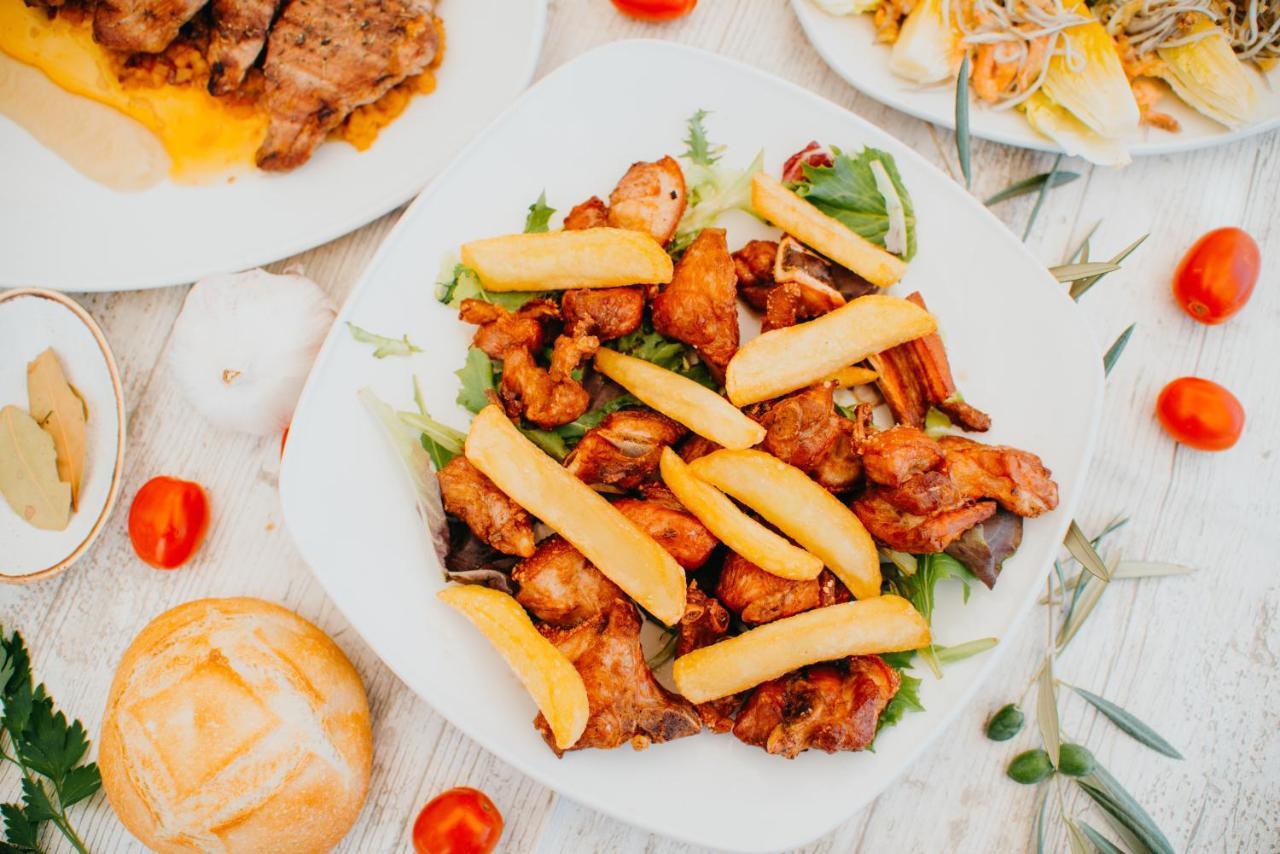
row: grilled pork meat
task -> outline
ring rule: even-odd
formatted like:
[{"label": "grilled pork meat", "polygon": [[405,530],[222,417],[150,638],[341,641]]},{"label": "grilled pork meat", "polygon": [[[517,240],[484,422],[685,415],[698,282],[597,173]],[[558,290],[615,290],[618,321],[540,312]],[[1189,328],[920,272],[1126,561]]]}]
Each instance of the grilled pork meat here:
[{"label": "grilled pork meat", "polygon": [[[697,649],[716,643],[727,635],[730,622],[729,613],[717,600],[701,591],[695,581],[689,585],[686,597],[686,609],[678,627],[676,650],[677,657],[685,655]],[[696,705],[699,714],[705,726],[714,732],[727,732],[733,728],[733,718],[742,702],[744,695],[732,695]]]},{"label": "grilled pork meat", "polygon": [[736,277],[733,260],[728,253],[724,229],[706,228],[700,232],[676,265],[671,282],[653,299],[653,325],[660,334],[691,344],[716,375],[721,375],[740,344],[736,297]]},{"label": "grilled pork meat", "polygon": [[732,731],[742,742],[764,748],[769,753],[793,758],[806,749],[814,748],[828,752],[862,750],[873,742],[881,714],[901,686],[898,673],[877,656],[855,656],[842,661],[812,666],[765,683],[756,688],[738,716]]},{"label": "grilled pork meat", "polygon": [[492,481],[463,456],[456,456],[437,473],[445,511],[463,520],[479,539],[501,552],[527,557],[533,554],[535,542],[530,515],[495,486]]},{"label": "grilled pork meat", "polygon": [[508,416],[514,419],[523,417],[543,429],[553,429],[576,419],[588,410],[591,396],[572,375],[581,363],[592,356],[598,348],[598,340],[590,336],[575,338],[563,335],[556,338],[548,370],[537,364],[530,350],[523,348],[511,349],[504,358],[502,375],[498,395]]},{"label": "grilled pork meat", "polygon": [[771,574],[736,553],[730,553],[725,560],[715,593],[717,598],[745,623],[754,625],[766,623],[816,608],[848,601],[851,597],[848,591],[829,570],[824,570],[817,578],[806,581],[787,580]]},{"label": "grilled pork meat", "polygon": [[235,91],[243,81],[247,72],[263,50],[279,0],[213,0],[211,6],[214,23],[207,52],[210,67],[209,90],[213,95],[224,95]]},{"label": "grilled pork meat", "polygon": [[517,601],[539,620],[554,626],[571,627],[595,618],[606,611],[615,599],[625,599],[625,594],[568,542],[557,534],[541,542],[534,553],[515,567],[512,572],[512,579],[518,586]]},{"label": "grilled pork meat", "polygon": [[95,41],[107,48],[128,53],[161,53],[178,35],[179,31],[205,4],[206,0],[99,0],[93,12],[93,33]]},{"label": "grilled pork meat", "polygon": [[566,334],[577,336],[593,336],[603,342],[615,339],[634,332],[642,322],[645,303],[644,289],[640,287],[620,287],[593,289],[573,289],[565,291],[562,297],[561,306]]},{"label": "grilled pork meat", "polygon": [[[692,704],[668,691],[658,684],[646,662],[640,641],[641,621],[635,605],[617,597],[603,613],[572,628],[541,625],[541,632],[568,657],[582,677],[588,695],[589,715],[585,730],[571,750],[591,748],[610,749],[628,742],[637,749],[695,734],[702,729],[701,719]],[[546,719],[539,713],[535,725],[549,745],[560,755]]]},{"label": "grilled pork meat", "polygon": [[653,163],[641,162],[633,163],[610,195],[607,217],[607,226],[649,233],[660,244],[665,245],[673,236],[686,205],[686,187],[682,170],[677,162],[668,155]]},{"label": "grilled pork meat", "polygon": [[700,520],[684,508],[672,497],[663,499],[651,498],[642,499],[624,498],[614,501],[613,506],[670,553],[685,570],[695,570],[704,565],[719,542]]},{"label": "grilled pork meat", "polygon": [[608,209],[607,205],[595,195],[572,208],[564,221],[563,226],[564,230],[583,230],[607,225]]},{"label": "grilled pork meat", "polygon": [[264,170],[286,171],[304,163],[329,132],[338,126],[354,108],[375,101],[401,81],[426,69],[440,49],[440,36],[434,22],[434,0],[285,0],[280,15],[270,30],[264,66],[267,83],[265,101],[270,120],[267,135],[256,155],[257,165]]},{"label": "grilled pork meat", "polygon": [[656,412],[646,409],[631,409],[612,412],[596,427],[589,429],[565,461],[565,466],[580,479],[593,486],[609,486],[624,490],[634,489],[653,478],[659,463],[662,449],[678,441],[687,431],[682,425]]},{"label": "grilled pork meat", "polygon": [[459,316],[462,321],[479,326],[471,344],[492,357],[502,361],[513,350],[522,348],[534,352],[540,350],[544,342],[544,323],[559,316],[559,309],[553,301],[545,299],[533,299],[523,305],[514,313],[497,304],[475,299],[465,299],[460,303]]}]

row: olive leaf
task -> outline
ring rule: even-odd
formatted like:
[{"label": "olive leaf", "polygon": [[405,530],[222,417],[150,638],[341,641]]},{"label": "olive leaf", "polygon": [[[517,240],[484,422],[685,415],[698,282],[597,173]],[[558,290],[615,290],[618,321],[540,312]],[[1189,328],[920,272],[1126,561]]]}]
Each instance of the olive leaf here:
[{"label": "olive leaf", "polygon": [[1124,854],[1124,852],[1109,839],[1092,827],[1082,819],[1076,819],[1081,831],[1091,844],[1102,854]]},{"label": "olive leaf", "polygon": [[938,661],[942,663],[953,663],[972,657],[995,647],[999,641],[996,637],[985,637],[948,647],[940,645],[935,645],[934,650]]},{"label": "olive leaf", "polygon": [[87,404],[69,382],[54,351],[50,347],[27,365],[28,400],[31,417],[52,437],[56,453],[58,478],[70,486],[72,510],[78,508],[80,490],[85,469],[86,443]]},{"label": "olive leaf", "polygon": [[1087,701],[1125,733],[1146,746],[1170,758],[1183,759],[1182,754],[1149,726],[1126,710],[1098,695],[1073,685],[1068,685],[1072,691]]},{"label": "olive leaf", "polygon": [[1174,849],[1150,816],[1108,771],[1099,764],[1089,777],[1077,779],[1077,785],[1108,815],[1135,837],[1141,845],[1158,854],[1173,854]]},{"label": "olive leaf", "polygon": [[971,185],[971,147],[969,109],[969,86],[970,58],[966,50],[958,73],[955,97],[955,117],[957,155],[966,188]]},{"label": "olive leaf", "polygon": [[1088,279],[1092,277],[1098,277],[1120,269],[1120,265],[1109,262],[1087,262],[1060,265],[1049,268],[1049,272],[1060,282],[1065,283]]},{"label": "olive leaf", "polygon": [[1097,604],[1102,594],[1108,586],[1108,582],[1102,581],[1093,576],[1089,576],[1081,589],[1081,595],[1076,606],[1072,608],[1059,632],[1056,642],[1058,652],[1064,650],[1083,624]]},{"label": "olive leaf", "polygon": [[1073,819],[1064,816],[1063,820],[1068,832],[1068,837],[1069,846],[1073,854],[1089,854],[1090,846]]},{"label": "olive leaf", "polygon": [[1076,249],[1069,254],[1063,263],[1067,264],[1079,262],[1086,263],[1090,260],[1090,242],[1093,236],[1097,231],[1101,224],[1101,219],[1092,226]]},{"label": "olive leaf", "polygon": [[1103,356],[1104,377],[1108,376],[1124,351],[1136,327],[1136,322],[1130,324],[1117,338]]},{"label": "olive leaf", "polygon": [[1049,787],[1043,787],[1040,794],[1036,825],[1036,854],[1044,854],[1044,829]]},{"label": "olive leaf", "polygon": [[[1111,270],[1074,280],[1069,292],[1072,299],[1078,300]],[[1118,269],[1121,263],[1146,240],[1149,234],[1144,234],[1112,258],[1108,263]]]},{"label": "olive leaf", "polygon": [[71,486],[58,478],[57,457],[53,437],[44,431],[30,415],[18,407],[10,405],[0,410],[0,491],[12,509],[28,523],[40,529],[59,531],[64,530],[69,522],[71,503]]},{"label": "olive leaf", "polygon": [[1030,214],[1021,238],[1026,241],[1042,209],[1050,189],[1055,185],[1063,155],[1059,153],[1056,157],[1045,181],[1041,186],[1033,208]]},{"label": "olive leaf", "polygon": [[1089,572],[1104,582],[1110,580],[1110,572],[1088,539],[1073,519],[1064,540],[1064,544],[1073,557]]},{"label": "olive leaf", "polygon": [[1047,655],[1040,674],[1037,696],[1037,719],[1045,749],[1054,768],[1058,767],[1060,762],[1061,740],[1053,672],[1053,660],[1051,655]]},{"label": "olive leaf", "polygon": [[987,198],[983,204],[990,206],[1000,202],[1038,191],[1052,179],[1052,186],[1061,186],[1076,180],[1080,177],[1079,173],[1067,171],[1060,171],[1055,173],[1041,173],[1016,182]]}]

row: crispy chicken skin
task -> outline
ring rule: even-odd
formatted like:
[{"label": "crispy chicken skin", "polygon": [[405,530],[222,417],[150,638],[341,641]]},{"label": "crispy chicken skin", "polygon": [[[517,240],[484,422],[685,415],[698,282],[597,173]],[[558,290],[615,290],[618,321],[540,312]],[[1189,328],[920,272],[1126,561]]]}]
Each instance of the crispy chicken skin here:
[{"label": "crispy chicken skin", "polygon": [[619,338],[636,330],[642,322],[645,304],[644,288],[639,287],[619,287],[621,288],[575,289],[564,291],[560,305],[566,333],[575,336],[593,336],[603,342]]},{"label": "crispy chicken skin", "polygon": [[685,509],[672,496],[671,500],[623,498],[613,502],[613,506],[662,546],[685,570],[696,570],[705,564],[719,542],[703,523]]},{"label": "crispy chicken skin", "polygon": [[535,353],[542,347],[544,340],[544,323],[559,316],[559,310],[553,301],[545,299],[530,300],[513,313],[499,305],[476,299],[463,299],[459,309],[459,316],[462,321],[479,326],[472,343],[491,357],[502,360],[514,349],[523,348]]},{"label": "crispy chicken skin", "polygon": [[896,426],[889,429],[871,434],[861,445],[860,451],[867,478],[874,483],[897,487],[914,475],[937,467],[943,461],[943,453],[939,444],[920,430],[907,426]]},{"label": "crispy chicken skin", "polygon": [[530,515],[495,486],[493,482],[463,456],[456,456],[437,473],[445,511],[463,520],[478,538],[499,551],[524,557],[534,554],[535,542]]},{"label": "crispy chicken skin", "polygon": [[425,69],[437,54],[441,41],[433,19],[434,0],[286,0],[269,36],[264,64],[266,83],[265,103],[269,117],[268,131],[255,159],[263,170],[284,171],[305,163],[319,144],[355,107],[373,102],[402,80]]},{"label": "crispy chicken skin", "polygon": [[235,91],[243,81],[246,73],[256,60],[265,45],[270,26],[278,5],[278,0],[214,0],[211,4],[214,24],[210,37],[207,55],[210,66],[209,91],[215,95],[224,95]]},{"label": "crispy chicken skin", "polygon": [[817,578],[806,581],[794,581],[772,575],[736,553],[731,553],[725,560],[715,593],[716,597],[745,623],[755,625],[762,624],[824,606],[847,601],[851,598],[848,590],[826,569]]},{"label": "crispy chicken skin", "polygon": [[[692,704],[668,691],[658,684],[646,663],[640,640],[641,621],[635,605],[617,597],[603,613],[572,628],[544,625],[539,628],[572,662],[585,682],[590,710],[585,730],[571,750],[591,748],[610,749],[628,742],[637,749],[695,734],[702,729],[701,719]],[[535,726],[553,750],[560,754],[545,718],[540,713],[535,720]]]},{"label": "crispy chicken skin", "polygon": [[687,463],[721,449],[721,445],[711,440],[696,434],[690,434],[677,450],[682,459]]},{"label": "crispy chicken skin", "polygon": [[612,412],[596,427],[589,429],[565,461],[565,466],[580,479],[593,486],[609,486],[624,490],[634,489],[655,476],[663,447],[674,444],[688,432],[683,426],[661,414],[647,409],[630,409]]},{"label": "crispy chicken skin", "polygon": [[769,753],[792,758],[807,749],[814,748],[827,752],[863,750],[873,741],[881,714],[900,686],[899,674],[876,656],[855,656],[842,661],[816,665],[767,682],[755,689],[740,713],[733,728],[734,735],[745,743],[762,747]]},{"label": "crispy chicken skin", "polygon": [[785,283],[774,287],[767,293],[761,328],[762,333],[795,325],[801,320],[802,296],[800,288],[796,283]]},{"label": "crispy chicken skin", "polygon": [[856,421],[846,418],[836,412],[833,399],[834,383],[821,383],[766,405],[758,419],[767,432],[761,447],[778,458],[803,470],[828,490],[837,493],[851,489],[861,477],[862,463],[857,449],[869,431],[871,406],[859,404]]},{"label": "crispy chicken skin", "polygon": [[998,508],[994,501],[981,501],[939,510],[927,515],[917,515],[898,508],[889,502],[879,490],[872,490],[854,503],[853,510],[863,524],[876,540],[896,550],[916,554],[929,554],[943,551],[967,530],[993,516]]},{"label": "crispy chicken skin", "polygon": [[583,230],[607,225],[608,211],[607,205],[595,195],[572,208],[565,218],[563,225],[564,230]]},{"label": "crispy chicken skin", "polygon": [[625,594],[574,547],[556,534],[542,541],[532,555],[517,565],[512,572],[512,578],[518,586],[517,601],[539,620],[555,626],[571,627],[605,613],[615,599],[625,598]]},{"label": "crispy chicken skin", "polygon": [[706,228],[700,232],[676,265],[672,280],[653,300],[653,324],[658,333],[691,344],[716,375],[721,375],[738,348],[739,335],[734,264],[728,252],[724,229]]},{"label": "crispy chicken skin", "polygon": [[543,429],[551,429],[574,420],[587,411],[591,397],[581,384],[572,377],[572,372],[598,350],[598,341],[593,337],[574,338],[562,335],[555,340],[549,370],[539,366],[528,349],[520,348],[509,351],[505,357],[498,395],[508,416],[514,419],[522,417]]},{"label": "crispy chicken skin", "polygon": [[683,173],[677,161],[668,155],[655,162],[639,162],[632,164],[610,195],[606,221],[608,226],[649,233],[659,244],[665,245],[673,236],[686,205],[686,187]]},{"label": "crispy chicken skin", "polygon": [[[679,624],[676,645],[676,657],[685,655],[697,649],[716,643],[727,635],[730,623],[729,613],[717,600],[701,591],[695,581],[688,586],[685,613]],[[733,718],[742,702],[743,695],[733,695],[695,705],[705,726],[713,732],[729,732],[733,726]]]},{"label": "crispy chicken skin", "polygon": [[93,12],[93,33],[95,41],[110,49],[130,53],[160,53],[177,37],[181,27],[205,5],[205,0],[99,0]]},{"label": "crispy chicken skin", "polygon": [[748,304],[758,311],[765,312],[768,294],[773,290],[775,283],[773,273],[778,245],[777,241],[751,240],[732,255],[737,279],[738,293]]},{"label": "crispy chicken skin", "polygon": [[958,436],[945,436],[938,439],[946,460],[946,467],[951,478],[966,495],[994,499],[1005,509],[1025,518],[1037,516],[1055,508],[1058,502],[1058,489],[1049,472],[1035,454],[1005,446],[986,445]]}]

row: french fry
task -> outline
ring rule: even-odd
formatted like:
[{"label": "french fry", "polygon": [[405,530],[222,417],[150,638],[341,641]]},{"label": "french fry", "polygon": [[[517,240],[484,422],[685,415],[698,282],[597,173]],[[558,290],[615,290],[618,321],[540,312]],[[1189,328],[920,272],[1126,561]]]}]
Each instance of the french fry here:
[{"label": "french fry", "polygon": [[838,388],[846,388],[868,384],[875,381],[878,377],[878,373],[874,370],[857,366],[849,366],[835,372],[826,379],[836,381]]},{"label": "french fry", "polygon": [[887,287],[897,282],[905,272],[906,262],[867,240],[785,187],[781,182],[764,172],[757,172],[752,178],[752,206],[756,213],[815,250],[880,287]]},{"label": "french fry", "polygon": [[537,291],[574,288],[598,288],[670,282],[674,265],[665,250],[648,234],[624,229],[600,227],[592,229],[509,235],[474,241],[461,245],[461,261],[476,272],[485,288],[494,291]]},{"label": "french fry", "polygon": [[790,580],[808,580],[817,577],[823,569],[822,560],[793,544],[745,514],[725,495],[713,486],[699,479],[672,449],[664,448],[659,467],[664,481],[678,500],[730,549],[773,575]]},{"label": "french fry", "polygon": [[693,703],[702,703],[737,693],[811,664],[852,656],[919,649],[931,642],[928,623],[907,600],[895,595],[888,595],[818,608],[764,625],[677,658],[673,666],[673,676],[678,692]]},{"label": "french fry", "polygon": [[526,611],[509,594],[477,585],[450,585],[438,593],[438,598],[468,618],[498,651],[529,692],[550,726],[558,748],[565,751],[576,743],[584,730],[589,716],[589,703],[583,679],[568,658],[536,629]]},{"label": "french fry", "polygon": [[854,513],[830,493],[800,470],[763,451],[751,450],[718,450],[688,464],[695,475],[750,507],[829,567],[857,599],[879,596],[881,577],[878,551],[870,535]]},{"label": "french fry", "polygon": [[937,323],[927,311],[904,299],[887,295],[871,294],[856,299],[837,309],[817,318],[794,326],[768,331],[745,343],[731,359],[726,369],[726,391],[731,402],[739,407],[776,397],[807,386],[872,355],[935,331]]},{"label": "french fry", "polygon": [[689,428],[693,432],[728,448],[738,449],[749,448],[764,440],[766,430],[714,391],[692,380],[644,360],[603,348],[597,352],[595,359],[596,369],[625,388],[647,405]]},{"label": "french fry", "polygon": [[668,625],[675,625],[684,613],[686,590],[685,572],[670,554],[605,499],[527,440],[497,406],[491,405],[482,410],[473,421],[464,446],[464,455],[508,496],[571,543],[606,576],[655,617]]}]

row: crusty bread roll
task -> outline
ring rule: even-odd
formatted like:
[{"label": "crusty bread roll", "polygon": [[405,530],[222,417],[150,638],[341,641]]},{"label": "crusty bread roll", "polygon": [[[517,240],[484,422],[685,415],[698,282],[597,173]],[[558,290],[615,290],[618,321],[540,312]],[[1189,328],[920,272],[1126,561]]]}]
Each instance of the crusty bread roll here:
[{"label": "crusty bread roll", "polygon": [[159,852],[320,852],[335,847],[356,820],[367,792],[372,760],[370,717],[361,679],[343,652],[318,628],[284,608],[251,597],[192,601],[162,614],[145,627],[124,653],[111,686],[101,735],[99,761],[104,789],[117,816],[144,844]]}]

